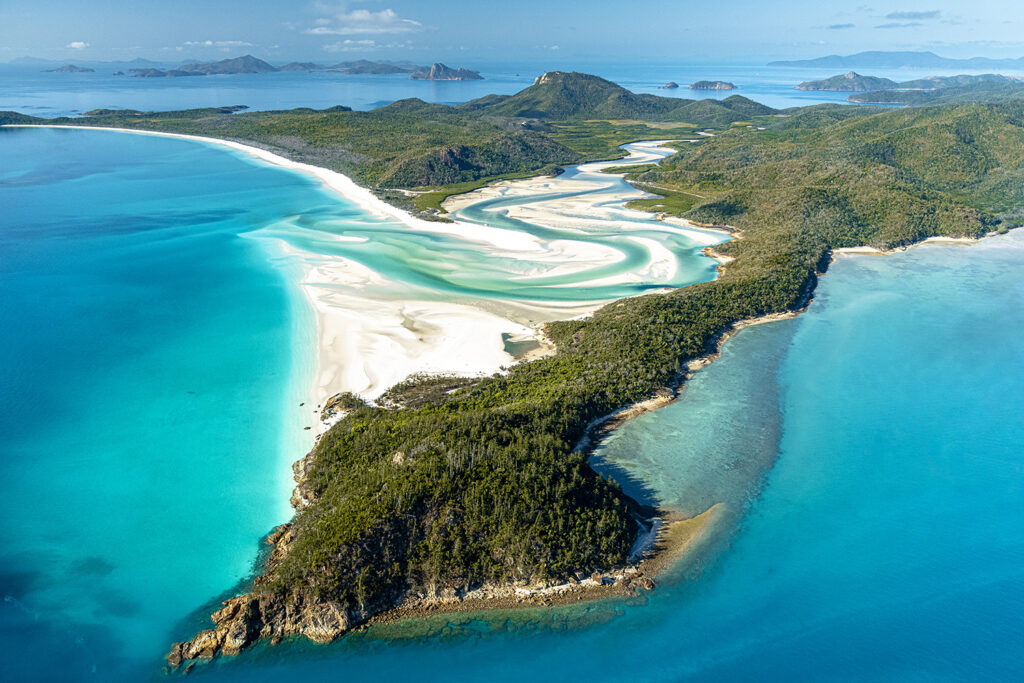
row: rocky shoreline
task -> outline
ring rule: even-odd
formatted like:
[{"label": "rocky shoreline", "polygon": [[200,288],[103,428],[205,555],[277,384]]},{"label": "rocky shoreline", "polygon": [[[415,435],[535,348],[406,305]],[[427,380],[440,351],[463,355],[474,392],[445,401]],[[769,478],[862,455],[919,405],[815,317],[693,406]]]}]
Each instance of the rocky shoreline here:
[{"label": "rocky shoreline", "polygon": [[[274,547],[260,575],[255,579],[253,592],[223,601],[223,608],[210,615],[215,627],[199,632],[189,640],[174,643],[166,658],[170,671],[185,666],[187,672],[196,660],[208,660],[220,655],[235,655],[260,639],[274,644],[289,636],[304,636],[317,643],[331,642],[354,628],[370,624],[384,624],[439,614],[539,607],[628,596],[655,589],[658,575],[708,535],[722,511],[718,504],[698,516],[681,520],[664,511],[644,509],[646,519],[637,519],[638,525],[650,524],[645,533],[654,528],[652,541],[625,566],[585,576],[574,575],[561,582],[504,584],[485,584],[469,590],[445,590],[431,594],[404,595],[397,603],[364,605],[357,611],[333,602],[319,602],[301,594],[272,588],[275,572],[296,537],[290,523],[279,526],[265,540]],[[810,303],[814,282],[803,295],[799,310],[736,323],[718,334],[705,355],[689,362],[670,385],[662,388],[648,399],[624,407],[590,423],[576,448],[585,452],[593,450],[603,438],[630,419],[667,405],[677,399],[679,387],[698,369],[718,358],[722,343],[742,327],[797,315]],[[313,455],[312,450],[292,465],[296,483],[290,502],[297,512],[312,503],[316,495],[306,482]],[[340,416],[325,409],[322,417],[336,419]]]}]

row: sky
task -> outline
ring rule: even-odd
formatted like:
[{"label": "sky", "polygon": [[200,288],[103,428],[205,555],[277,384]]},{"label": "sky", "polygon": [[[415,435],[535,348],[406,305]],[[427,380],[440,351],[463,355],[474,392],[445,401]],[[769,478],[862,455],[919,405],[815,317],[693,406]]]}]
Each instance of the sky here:
[{"label": "sky", "polygon": [[658,0],[369,0],[357,1],[301,0],[0,0],[0,62],[23,56],[72,61],[125,60],[140,57],[161,61],[215,60],[249,53],[275,63],[297,60],[333,63],[355,59],[440,61],[472,67],[474,63],[551,61],[553,56],[570,61],[646,60],[759,64],[774,59],[803,58],[871,50],[929,50],[948,57],[1024,57],[1024,5],[1008,0],[931,0],[861,4],[818,0]]}]

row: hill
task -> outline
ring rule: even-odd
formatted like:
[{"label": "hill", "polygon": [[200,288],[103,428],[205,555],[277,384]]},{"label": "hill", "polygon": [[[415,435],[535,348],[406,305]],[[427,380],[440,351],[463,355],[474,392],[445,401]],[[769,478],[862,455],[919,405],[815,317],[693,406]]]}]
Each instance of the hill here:
[{"label": "hill", "polygon": [[[647,95],[637,95],[608,80],[588,74],[555,71],[546,73],[538,77],[531,86],[486,109],[489,114],[508,117],[562,120],[594,119],[623,119],[658,120],[685,100]],[[476,101],[472,101],[465,106],[472,107]]]},{"label": "hill", "polygon": [[775,110],[737,95],[721,100],[693,100],[634,93],[612,82],[596,76],[574,72],[548,72],[537,78],[533,85],[512,96],[501,98],[483,98],[466,103],[463,108],[494,116],[567,121],[592,120],[633,120],[659,122],[686,122],[698,127],[718,127],[756,116],[774,114]]},{"label": "hill", "polygon": [[717,128],[724,127],[739,121],[746,121],[759,116],[768,116],[776,114],[776,110],[739,95],[733,95],[721,100],[709,99],[694,101],[687,101],[681,106],[674,109],[665,116],[666,121],[687,122],[701,128]]}]

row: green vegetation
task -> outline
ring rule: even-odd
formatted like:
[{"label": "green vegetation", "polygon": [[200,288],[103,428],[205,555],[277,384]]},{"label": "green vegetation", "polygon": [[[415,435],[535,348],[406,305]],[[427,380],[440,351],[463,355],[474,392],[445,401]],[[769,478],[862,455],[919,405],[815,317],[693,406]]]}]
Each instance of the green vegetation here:
[{"label": "green vegetation", "polygon": [[934,90],[885,90],[851,95],[848,99],[853,102],[877,104],[893,104],[923,106],[932,106],[942,104],[964,104],[980,102],[990,103],[1015,100],[1024,98],[1024,83],[1007,78],[1003,80],[983,80],[961,85],[944,86]]},{"label": "green vegetation", "polygon": [[[646,127],[665,135],[665,129],[633,123],[639,115],[661,123],[681,106],[691,108],[685,120],[703,111],[736,115],[714,136],[684,146],[661,164],[630,168],[629,179],[665,197],[634,203],[704,223],[738,228],[743,238],[716,247],[734,258],[719,279],[674,291],[613,302],[587,319],[553,323],[546,330],[559,349],[556,355],[517,366],[504,375],[468,381],[446,378],[415,378],[393,389],[378,408],[349,401],[352,411],[321,438],[307,462],[302,490],[311,503],[296,514],[292,547],[262,587],[376,611],[409,591],[467,587],[482,581],[561,577],[624,563],[635,534],[637,509],[614,483],[596,475],[575,447],[594,419],[679,383],[684,362],[709,352],[722,332],[740,320],[797,309],[806,305],[835,248],[864,245],[894,248],[934,235],[980,236],[1000,225],[1016,225],[1024,213],[1024,101],[893,110],[833,105],[794,110],[783,116],[742,99],[668,106],[644,96],[625,97],[591,77],[574,79],[562,74],[514,96],[485,98],[456,109],[409,100],[371,112],[132,115],[97,117],[86,122],[166,129],[284,145],[307,160],[326,158],[365,182],[412,187],[480,181],[497,173],[524,172],[601,155]],[[557,115],[570,121],[523,124],[524,112],[543,120]],[[728,126],[734,121],[752,121],[759,126]]]}]

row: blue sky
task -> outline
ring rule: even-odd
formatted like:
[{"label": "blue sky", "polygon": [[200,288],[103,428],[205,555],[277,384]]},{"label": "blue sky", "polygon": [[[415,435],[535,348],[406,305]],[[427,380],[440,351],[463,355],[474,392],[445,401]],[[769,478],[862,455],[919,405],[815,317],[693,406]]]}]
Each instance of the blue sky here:
[{"label": "blue sky", "polygon": [[249,53],[275,62],[294,59],[328,62],[362,58],[377,59],[444,60],[453,63],[550,61],[553,54],[570,61],[633,59],[756,63],[783,57],[808,57],[865,50],[931,50],[945,56],[1024,56],[1024,6],[1005,0],[840,3],[823,0],[758,1],[544,0],[366,0],[362,2],[259,0],[1,0],[0,5],[0,62],[21,56],[87,61],[143,57],[160,60],[215,59]]}]

